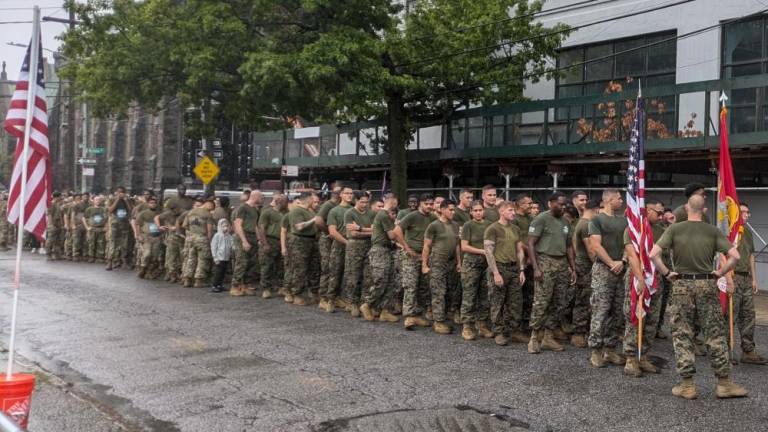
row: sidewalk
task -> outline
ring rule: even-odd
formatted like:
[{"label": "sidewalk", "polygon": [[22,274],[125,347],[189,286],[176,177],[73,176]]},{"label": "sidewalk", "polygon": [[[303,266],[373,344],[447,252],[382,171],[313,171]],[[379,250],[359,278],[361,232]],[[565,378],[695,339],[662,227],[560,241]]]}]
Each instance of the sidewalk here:
[{"label": "sidewalk", "polygon": [[756,321],[757,325],[768,326],[768,292],[764,291],[759,291],[757,295],[754,297],[756,314]]},{"label": "sidewalk", "polygon": [[[91,403],[78,397],[67,389],[67,383],[37,368],[29,361],[16,355],[16,362],[17,368],[15,372],[33,373],[37,376],[35,389],[32,400],[30,417],[28,428],[29,432],[61,432],[66,431],[89,432],[125,432],[129,430],[114,421]],[[0,358],[4,370],[7,360],[7,353],[3,346]]]}]

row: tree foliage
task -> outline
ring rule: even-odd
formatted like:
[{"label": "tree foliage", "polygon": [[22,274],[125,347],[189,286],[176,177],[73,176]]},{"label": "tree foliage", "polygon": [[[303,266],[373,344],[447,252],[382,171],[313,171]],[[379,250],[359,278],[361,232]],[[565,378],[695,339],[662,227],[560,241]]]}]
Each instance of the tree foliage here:
[{"label": "tree foliage", "polygon": [[116,112],[135,102],[156,107],[166,96],[181,96],[188,106],[209,98],[225,118],[245,127],[268,127],[263,118],[288,118],[298,115],[313,122],[345,122],[377,119],[387,130],[386,150],[390,154],[393,188],[402,199],[405,193],[406,166],[405,149],[418,122],[442,122],[456,110],[478,104],[490,104],[520,100],[526,75],[534,81],[548,73],[548,62],[567,33],[565,26],[547,28],[535,21],[534,13],[541,10],[542,2],[523,0],[419,0],[406,14],[400,0],[150,0],[135,2],[128,0],[92,0],[74,6],[83,24],[65,37],[65,55],[74,60],[67,69],[99,113]]}]

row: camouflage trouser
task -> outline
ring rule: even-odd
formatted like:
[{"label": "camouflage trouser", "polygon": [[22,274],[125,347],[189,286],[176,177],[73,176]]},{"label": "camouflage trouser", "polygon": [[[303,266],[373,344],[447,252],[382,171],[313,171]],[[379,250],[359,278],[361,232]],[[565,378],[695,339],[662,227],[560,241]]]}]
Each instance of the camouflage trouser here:
[{"label": "camouflage trouser", "polygon": [[327,291],[328,280],[330,275],[329,270],[329,261],[332,245],[334,241],[332,237],[325,233],[322,233],[318,241],[318,245],[320,258],[320,274],[319,291],[322,297]]},{"label": "camouflage trouser", "polygon": [[570,284],[568,263],[566,257],[553,257],[541,254],[537,256],[539,268],[543,274],[543,279],[534,283],[534,296],[529,327],[534,330],[553,329],[560,325],[560,319],[567,303],[567,291]]},{"label": "camouflage trouser", "polygon": [[526,280],[522,287],[522,298],[523,306],[522,313],[523,327],[527,330],[529,330],[529,324],[533,302],[535,282],[534,281],[533,269],[531,265],[526,266],[525,273]]},{"label": "camouflage trouser", "polygon": [[187,250],[186,264],[184,270],[183,277],[187,278],[202,279],[207,279],[209,275],[209,271],[212,257],[211,254],[210,243],[207,236],[193,233],[188,233],[186,237],[185,247]]},{"label": "camouflage trouser", "polygon": [[294,295],[302,295],[306,293],[317,294],[320,274],[320,258],[316,239],[313,237],[294,236],[293,242],[288,252],[293,270],[290,292]]},{"label": "camouflage trouser", "polygon": [[258,241],[256,233],[245,232],[246,238],[251,247],[248,251],[244,250],[240,237],[238,235],[234,235],[232,249],[233,263],[232,284],[243,284],[255,287],[259,285]]},{"label": "camouflage trouser", "polygon": [[393,275],[395,250],[389,247],[374,245],[370,250],[368,256],[372,283],[369,289],[364,291],[362,301],[374,309],[381,310],[391,310],[396,288]]},{"label": "camouflage trouser", "polygon": [[283,273],[283,287],[290,292],[293,281],[293,274],[294,270],[291,264],[291,255],[290,251],[292,250],[294,242],[294,238],[292,235],[288,234],[286,238],[286,245],[287,253],[283,257],[284,272]]},{"label": "camouflage trouser", "polygon": [[622,314],[624,298],[624,270],[618,275],[614,274],[606,264],[597,261],[593,264],[591,285],[592,291],[590,302],[592,313],[588,343],[590,348],[597,349],[605,347],[610,348],[615,348],[623,332],[624,320]]},{"label": "camouflage trouser", "polygon": [[446,301],[449,294],[456,286],[458,282],[458,274],[456,271],[456,262],[454,257],[449,258],[437,256],[433,254],[430,258],[429,267],[430,267],[429,282],[432,312],[434,321],[441,322],[446,320]]},{"label": "camouflage trouser", "polygon": [[[503,279],[503,286],[498,286],[495,284],[492,272],[488,271],[487,276],[488,295],[490,306],[490,318],[494,333],[499,334],[508,335],[513,331],[520,330],[522,323],[522,290],[519,281],[519,273],[517,264],[511,263],[497,263],[497,267]],[[534,299],[534,308],[537,302]]]},{"label": "camouflage trouser", "polygon": [[[134,250],[135,262],[137,266],[142,267],[145,265],[144,260],[144,253],[143,248],[144,244],[144,240],[135,239]],[[146,237],[148,234],[143,235]]]},{"label": "camouflage trouser", "polygon": [[[625,355],[635,355],[637,352],[637,326],[632,324],[632,317],[637,312],[631,308],[631,303],[630,286],[629,281],[632,276],[630,271],[625,272],[625,290],[623,310],[625,323],[624,337],[623,342],[623,347]],[[643,322],[643,339],[642,354],[646,354],[652,347],[655,339],[655,331],[657,327],[660,312],[659,308],[661,301],[661,293],[658,291],[651,297],[650,308],[649,312],[645,316]],[[660,278],[658,273],[656,273],[657,285],[660,285],[659,280]]]},{"label": "camouflage trouser", "polygon": [[83,227],[78,227],[73,230],[72,237],[72,254],[73,258],[81,258],[87,254],[86,239],[86,229]]},{"label": "camouflage trouser", "polygon": [[162,272],[163,265],[162,256],[162,241],[161,237],[153,237],[146,235],[142,243],[142,254],[141,261],[146,273],[147,277],[158,277]]},{"label": "camouflage trouser", "polygon": [[333,241],[328,259],[328,274],[325,291],[320,293],[323,298],[332,300],[339,296],[341,292],[342,283],[344,275],[344,269],[346,254],[346,246],[336,241]]},{"label": "camouflage trouser", "polygon": [[734,325],[738,330],[741,340],[741,347],[743,352],[750,352],[755,350],[754,332],[756,316],[751,282],[752,280],[751,276],[738,274],[733,274],[733,280],[735,289],[733,294],[734,314]]},{"label": "camouflage trouser", "polygon": [[64,232],[63,228],[55,227],[48,227],[46,235],[46,248],[49,258],[54,259],[59,259],[63,256],[64,238]]},{"label": "camouflage trouser", "polygon": [[724,377],[729,375],[731,370],[724,318],[719,300],[720,292],[714,280],[675,280],[672,286],[672,294],[669,307],[673,343],[675,354],[677,371],[683,378],[695,375],[694,330],[696,323],[709,349],[712,370],[717,377]]},{"label": "camouflage trouser", "polygon": [[344,264],[345,274],[344,293],[343,297],[347,302],[359,306],[363,287],[368,288],[371,284],[371,276],[368,255],[371,245],[370,239],[350,239],[347,244]]},{"label": "camouflage trouser", "polygon": [[468,324],[487,320],[489,316],[488,287],[486,279],[487,262],[485,256],[465,253],[462,260],[461,277],[462,292],[461,319],[463,323]]},{"label": "camouflage trouser", "polygon": [[170,274],[174,272],[177,276],[181,274],[182,263],[182,249],[184,245],[184,239],[176,234],[167,234],[165,240],[165,245],[166,247],[164,263],[166,271]]},{"label": "camouflage trouser", "polygon": [[259,251],[260,255],[259,260],[261,271],[261,288],[265,291],[276,292],[279,288],[283,278],[283,265],[279,239],[268,237],[266,239],[268,246],[267,248],[262,247]]},{"label": "camouflage trouser", "polygon": [[404,250],[400,251],[402,268],[401,275],[401,280],[403,291],[403,308],[402,312],[404,317],[417,316],[424,312],[425,307],[430,303],[429,275],[425,275],[421,273],[422,265],[420,256],[415,258],[410,257]]},{"label": "camouflage trouser", "polygon": [[106,243],[105,230],[102,228],[92,228],[87,233],[87,248],[88,252],[87,254],[89,258],[101,260],[105,258],[105,251]]},{"label": "camouflage trouser", "polygon": [[[662,328],[666,314],[666,310],[668,305],[669,298],[671,291],[671,282],[666,279],[662,277],[660,284],[658,288],[660,296],[659,313],[659,319],[658,319],[656,331],[660,331]],[[670,264],[667,268],[672,268]]]},{"label": "camouflage trouser", "polygon": [[591,311],[590,305],[591,287],[591,271],[593,263],[590,261],[582,261],[578,260],[575,262],[577,277],[575,288],[574,286],[572,317],[573,333],[580,334],[586,334],[589,332]]},{"label": "camouflage trouser", "polygon": [[402,305],[403,299],[402,269],[402,257],[401,248],[396,246],[394,257],[394,272],[393,281],[395,288],[395,292],[393,296],[393,300],[395,304]]},{"label": "camouflage trouser", "polygon": [[65,230],[64,231],[64,257],[71,258],[72,256],[72,231],[71,229],[67,229]]},{"label": "camouflage trouser", "polygon": [[109,228],[110,232],[108,241],[107,242],[107,258],[112,261],[113,264],[128,264],[128,253],[129,237],[132,237],[129,225],[115,224]]}]

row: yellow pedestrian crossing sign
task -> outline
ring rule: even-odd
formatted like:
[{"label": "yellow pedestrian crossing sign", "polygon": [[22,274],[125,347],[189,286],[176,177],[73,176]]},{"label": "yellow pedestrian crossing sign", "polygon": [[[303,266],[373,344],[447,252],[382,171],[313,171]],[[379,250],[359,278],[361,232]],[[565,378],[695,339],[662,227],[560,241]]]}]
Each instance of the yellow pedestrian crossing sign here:
[{"label": "yellow pedestrian crossing sign", "polygon": [[198,163],[193,170],[196,176],[206,185],[207,185],[220,173],[220,169],[212,159],[205,155]]}]

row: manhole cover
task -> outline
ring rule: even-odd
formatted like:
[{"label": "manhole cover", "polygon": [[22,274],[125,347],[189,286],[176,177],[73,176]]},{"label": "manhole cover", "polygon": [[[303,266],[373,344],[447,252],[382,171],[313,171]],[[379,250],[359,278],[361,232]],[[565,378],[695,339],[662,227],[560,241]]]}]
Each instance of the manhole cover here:
[{"label": "manhole cover", "polygon": [[376,413],[348,418],[336,419],[320,423],[312,429],[316,432],[346,432],[350,431],[401,432],[430,432],[434,431],[445,432],[491,432],[514,431],[527,431],[531,428],[528,423],[514,418],[502,412],[497,413],[481,410],[468,406],[459,405],[455,407],[419,410],[407,410],[407,409]]}]

